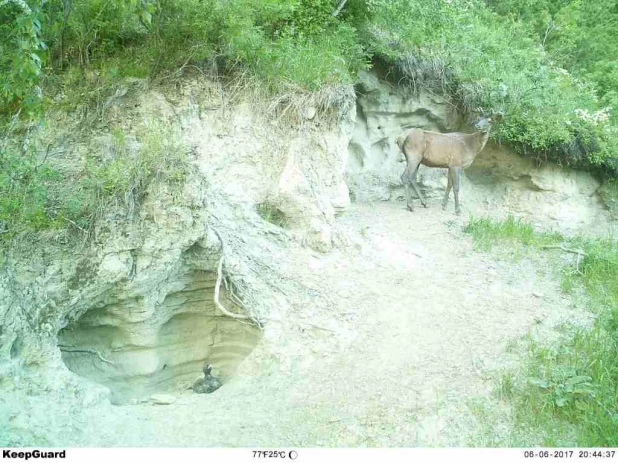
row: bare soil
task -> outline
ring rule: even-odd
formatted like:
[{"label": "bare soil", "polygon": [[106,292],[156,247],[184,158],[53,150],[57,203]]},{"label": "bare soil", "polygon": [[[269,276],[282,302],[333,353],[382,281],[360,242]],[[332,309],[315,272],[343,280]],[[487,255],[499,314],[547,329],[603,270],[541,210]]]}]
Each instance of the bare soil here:
[{"label": "bare soil", "polygon": [[[281,323],[281,340],[290,354],[287,359],[249,356],[239,375],[211,395],[198,395],[190,391],[175,391],[177,401],[170,405],[139,404],[120,406],[100,405],[81,410],[79,418],[67,416],[66,431],[49,438],[50,445],[101,446],[205,446],[216,447],[269,446],[387,446],[391,447],[491,445],[508,445],[509,407],[494,392],[501,371],[519,362],[515,347],[523,335],[533,330],[547,333],[562,322],[582,315],[562,293],[549,265],[542,265],[543,260],[496,260],[489,255],[474,251],[471,238],[461,231],[466,219],[441,211],[436,201],[410,214],[401,202],[356,205],[338,221],[338,248],[327,254],[318,254],[299,245],[288,249],[280,270],[292,280],[300,281],[307,292],[321,297],[300,299]],[[500,419],[494,423],[485,423],[478,407],[499,410]]]}]

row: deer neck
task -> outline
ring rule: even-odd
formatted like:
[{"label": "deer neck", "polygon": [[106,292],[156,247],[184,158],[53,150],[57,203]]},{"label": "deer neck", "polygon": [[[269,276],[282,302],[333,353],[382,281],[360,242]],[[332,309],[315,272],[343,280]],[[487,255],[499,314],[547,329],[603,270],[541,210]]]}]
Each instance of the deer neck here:
[{"label": "deer neck", "polygon": [[489,138],[491,127],[490,128],[487,132],[483,134],[481,144],[479,151],[479,152],[482,151],[485,146],[486,145]]},{"label": "deer neck", "polygon": [[476,137],[476,144],[473,155],[475,156],[482,151],[485,146],[486,145],[489,138],[490,130],[487,130],[487,132],[477,132]]},{"label": "deer neck", "polygon": [[467,148],[462,159],[464,168],[468,167],[473,162],[475,158],[485,146],[488,140],[489,136],[489,131],[485,132],[479,131],[474,133],[469,136],[467,144]]}]

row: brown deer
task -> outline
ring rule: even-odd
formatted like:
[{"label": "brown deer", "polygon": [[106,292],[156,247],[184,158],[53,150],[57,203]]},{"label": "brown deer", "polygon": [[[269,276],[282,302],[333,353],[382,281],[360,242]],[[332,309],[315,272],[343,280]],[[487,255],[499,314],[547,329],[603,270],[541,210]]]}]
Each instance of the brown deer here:
[{"label": "brown deer", "polygon": [[416,180],[420,164],[430,167],[448,168],[448,182],[445,195],[442,204],[442,209],[446,209],[451,187],[454,192],[456,214],[460,214],[459,193],[462,171],[472,164],[475,157],[486,145],[493,120],[491,117],[483,117],[474,124],[479,131],[472,134],[467,134],[458,132],[450,133],[440,133],[414,128],[407,130],[395,140],[399,148],[403,153],[406,159],[406,168],[401,178],[405,188],[408,211],[414,210],[410,195],[410,183],[420,199],[423,206],[427,207],[425,199],[421,193]]}]

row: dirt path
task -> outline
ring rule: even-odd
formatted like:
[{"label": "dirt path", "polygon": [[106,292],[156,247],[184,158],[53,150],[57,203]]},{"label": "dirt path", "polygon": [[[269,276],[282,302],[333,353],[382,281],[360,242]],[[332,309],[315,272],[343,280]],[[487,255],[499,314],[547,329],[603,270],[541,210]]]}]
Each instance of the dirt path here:
[{"label": "dirt path", "polygon": [[560,294],[558,283],[550,277],[550,269],[527,262],[496,262],[486,255],[473,251],[471,239],[460,231],[466,220],[441,211],[436,203],[411,215],[400,203],[382,203],[373,205],[356,205],[339,220],[340,235],[349,244],[322,256],[299,246],[288,251],[289,258],[280,263],[283,274],[328,297],[300,300],[282,323],[282,340],[292,354],[289,361],[279,364],[275,361],[259,375],[238,377],[213,394],[199,396],[189,392],[177,394],[177,403],[165,407],[147,404],[90,409],[86,425],[93,423],[87,442],[69,442],[73,445],[126,446],[448,446],[500,444],[499,430],[489,441],[478,440],[483,427],[474,414],[474,403],[498,402],[492,395],[492,376],[511,360],[504,348],[535,326],[552,326],[574,314],[568,300]]}]

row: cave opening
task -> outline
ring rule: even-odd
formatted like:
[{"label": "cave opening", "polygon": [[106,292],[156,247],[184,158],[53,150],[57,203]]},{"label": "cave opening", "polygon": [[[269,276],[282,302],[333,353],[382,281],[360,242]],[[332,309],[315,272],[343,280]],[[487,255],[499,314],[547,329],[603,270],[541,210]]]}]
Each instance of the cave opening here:
[{"label": "cave opening", "polygon": [[[161,303],[148,302],[148,297],[140,296],[103,303],[88,310],[80,317],[59,331],[58,344],[64,363],[74,373],[110,388],[112,403],[120,404],[143,398],[155,393],[186,389],[202,375],[202,368],[205,362],[213,364],[213,373],[225,383],[234,373],[237,367],[257,345],[261,337],[261,330],[257,327],[226,316],[215,307],[213,300],[217,272],[192,270],[176,278]],[[234,310],[241,311],[227,295],[225,288],[221,288],[220,300]]]}]

